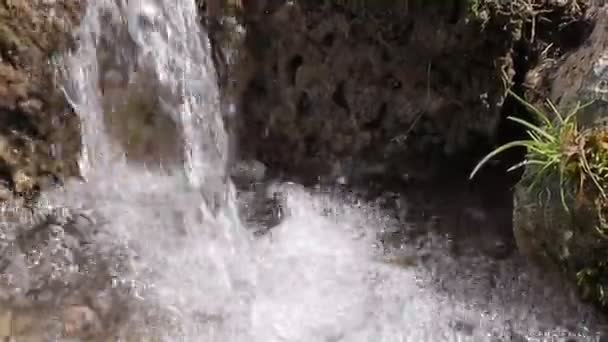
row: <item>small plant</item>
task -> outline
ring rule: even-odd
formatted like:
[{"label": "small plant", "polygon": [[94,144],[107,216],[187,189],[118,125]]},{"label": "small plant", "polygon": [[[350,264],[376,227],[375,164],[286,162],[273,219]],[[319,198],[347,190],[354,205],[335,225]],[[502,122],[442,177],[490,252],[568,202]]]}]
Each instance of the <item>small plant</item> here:
[{"label": "small plant", "polygon": [[588,191],[588,184],[592,184],[602,197],[606,198],[604,182],[608,177],[608,134],[604,129],[586,130],[579,130],[575,114],[588,105],[582,106],[578,103],[568,115],[562,115],[552,102],[547,99],[547,106],[553,112],[555,119],[551,120],[548,114],[527,102],[509,90],[508,93],[524,105],[537,119],[538,124],[514,117],[508,117],[508,119],[524,126],[527,130],[529,139],[513,141],[505,144],[497,148],[484,157],[476,166],[470,176],[471,180],[488,161],[506,150],[517,147],[523,147],[527,149],[526,160],[511,167],[508,171],[513,171],[524,166],[528,168],[524,175],[524,179],[531,178],[529,190],[536,186],[540,181],[548,176],[559,176],[561,198],[566,210],[565,199],[565,188],[574,185],[577,189],[578,197],[582,196],[584,191]]},{"label": "small plant", "polygon": [[[543,188],[558,181],[562,206],[566,211],[575,210],[572,216],[579,223],[572,226],[577,237],[570,236],[566,249],[573,248],[577,250],[571,259],[562,256],[553,258],[566,272],[573,272],[574,278],[583,298],[600,305],[604,309],[608,309],[608,198],[606,194],[608,190],[608,128],[604,126],[582,129],[578,126],[576,116],[584,106],[577,105],[567,116],[562,115],[551,102],[547,100],[547,106],[556,117],[552,119],[545,113],[509,91],[509,93],[528,108],[538,120],[536,124],[517,118],[508,118],[522,125],[528,130],[529,139],[510,142],[497,148],[484,157],[476,166],[469,177],[473,178],[483,165],[500,153],[513,147],[525,147],[527,151],[525,160],[513,166],[508,170],[513,170],[525,166],[526,170],[521,184],[529,184],[528,191],[540,184]],[[547,229],[554,229],[554,222],[544,220]],[[569,207],[566,201],[566,192],[570,201],[573,206]]]},{"label": "small plant", "polygon": [[480,0],[469,0],[467,3],[468,18],[471,18],[478,21],[482,23],[481,24],[482,30],[489,20],[489,14],[487,10],[483,6]]}]

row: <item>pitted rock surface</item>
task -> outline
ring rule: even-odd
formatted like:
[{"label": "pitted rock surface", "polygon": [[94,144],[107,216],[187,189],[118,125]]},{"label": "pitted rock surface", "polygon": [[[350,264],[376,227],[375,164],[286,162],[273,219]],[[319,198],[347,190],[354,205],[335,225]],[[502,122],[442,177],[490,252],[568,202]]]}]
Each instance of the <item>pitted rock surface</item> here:
[{"label": "pitted rock surface", "polygon": [[[605,6],[590,11],[589,16],[594,18],[595,22],[593,30],[583,45],[565,56],[561,60],[555,61],[553,67],[545,71],[550,82],[548,89],[549,97],[565,114],[578,103],[582,104],[593,103],[575,116],[577,120],[584,128],[605,126],[606,118],[605,114],[608,107],[608,99],[606,95],[608,78],[608,39],[606,33],[608,25],[608,10]],[[548,248],[541,248],[541,245],[550,247],[551,251],[545,251],[552,255],[562,254],[559,249],[565,244],[559,240],[563,234],[556,234],[555,230],[562,231],[571,225],[561,221],[560,228],[551,223],[551,219],[558,219],[551,216],[563,208],[555,200],[547,197],[546,201],[553,203],[552,211],[548,218],[535,214],[537,210],[543,209],[535,207],[547,205],[542,198],[532,198],[521,187],[516,191],[515,220],[514,228],[521,249],[527,254],[537,254]],[[557,190],[557,184],[551,184],[550,188]]]},{"label": "pitted rock surface", "polygon": [[241,100],[242,117],[241,144],[244,154],[250,153],[273,168],[283,169],[289,173],[330,175],[347,174],[361,165],[347,165],[349,160],[357,160],[357,164],[382,162],[388,172],[399,173],[408,168],[404,161],[408,155],[450,155],[463,150],[473,142],[475,136],[489,137],[495,134],[500,115],[503,93],[500,68],[508,68],[511,58],[505,32],[505,44],[497,43],[496,38],[477,34],[475,25],[469,25],[460,15],[449,21],[450,6],[428,6],[408,14],[380,17],[364,17],[330,4],[306,5],[300,2],[287,3],[272,1],[259,11],[258,17],[250,14],[247,41],[248,59],[242,66],[246,83]]},{"label": "pitted rock surface", "polygon": [[606,36],[608,23],[606,6],[594,10],[590,14],[596,21],[593,31],[583,46],[569,54],[559,61],[551,73],[550,98],[562,108],[572,108],[577,101],[583,104],[593,101],[592,105],[587,107],[585,111],[577,116],[579,122],[588,127],[595,126],[605,120],[603,113],[608,102],[608,40]]},{"label": "pitted rock surface", "polygon": [[102,223],[94,219],[90,213],[58,208],[53,209],[37,208],[29,215],[23,213],[24,208],[6,208],[16,213],[12,219],[5,214],[0,228],[2,248],[1,252],[0,305],[3,309],[12,310],[16,316],[30,317],[32,324],[23,323],[30,328],[14,328],[17,334],[84,337],[118,332],[119,327],[127,321],[129,305],[133,298],[123,280],[129,273],[129,264],[133,257],[132,253],[115,241],[104,231]]},{"label": "pitted rock surface", "polygon": [[77,170],[76,160],[80,143],[77,118],[69,106],[55,78],[54,61],[58,55],[69,48],[72,28],[77,25],[86,2],[70,0],[47,1],[43,0],[0,1],[0,179],[10,182],[12,190],[21,193],[28,193],[45,187],[47,177],[52,181],[76,174]]},{"label": "pitted rock surface", "polygon": [[[275,0],[244,2],[243,22],[247,33],[236,64],[228,67],[233,77],[223,89],[235,95],[240,114],[237,125],[239,151],[245,159],[254,158],[290,176],[328,177],[331,181],[344,177],[349,182],[375,175],[429,179],[442,167],[439,162],[462,157],[473,158],[470,150],[489,148],[495,143],[505,116],[513,114],[503,112],[506,85],[520,84],[527,69],[535,66],[544,52],[557,57],[578,45],[564,42],[578,24],[583,6],[575,2],[532,1],[529,9],[522,5],[504,6],[499,2],[481,1],[485,10],[474,19],[464,2],[458,1],[438,4],[416,1],[404,2],[367,2],[352,4],[336,1],[312,2]],[[531,8],[543,14],[532,19]]]}]

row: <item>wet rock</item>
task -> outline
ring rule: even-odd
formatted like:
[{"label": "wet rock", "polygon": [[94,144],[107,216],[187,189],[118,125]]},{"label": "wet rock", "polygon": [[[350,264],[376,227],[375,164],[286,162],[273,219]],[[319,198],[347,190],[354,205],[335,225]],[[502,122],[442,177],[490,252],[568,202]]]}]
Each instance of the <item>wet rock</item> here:
[{"label": "wet rock", "polygon": [[102,333],[102,326],[99,318],[95,312],[89,307],[77,305],[72,305],[63,310],[62,314],[63,328],[64,336],[70,338],[76,338],[74,337],[89,339],[94,336],[98,335]]},{"label": "wet rock", "polygon": [[233,180],[236,184],[242,186],[249,185],[255,183],[259,183],[263,181],[266,175],[266,166],[262,163],[256,160],[252,160],[248,161],[240,161],[235,164],[232,168],[230,173]]},{"label": "wet rock", "polygon": [[92,218],[91,213],[74,210],[50,210],[43,214],[35,215],[27,219],[17,215],[11,226],[0,226],[0,242],[6,247],[1,250],[0,260],[3,267],[0,279],[0,307],[13,313],[14,317],[11,330],[16,335],[50,336],[54,334],[90,339],[104,334],[127,321],[129,304],[132,297],[128,283],[117,283],[116,279],[126,279],[132,258],[129,252],[116,243],[111,243],[111,237],[104,232],[102,225]]},{"label": "wet rock", "polygon": [[12,193],[8,185],[0,183],[0,202],[3,202],[8,200],[11,199],[13,194]]},{"label": "wet rock", "polygon": [[450,326],[456,331],[461,332],[468,336],[472,336],[475,329],[475,325],[464,321],[458,320],[450,322]]},{"label": "wet rock", "polygon": [[12,314],[11,327],[11,335],[19,339],[25,338],[23,339],[41,340],[45,338],[49,338],[54,335],[52,332],[56,326],[56,322],[53,321],[53,312],[46,310],[14,310]]},{"label": "wet rock", "polygon": [[9,310],[4,309],[6,308],[0,308],[0,336],[11,336],[11,330],[12,312]]},{"label": "wet rock", "polygon": [[31,177],[26,174],[24,170],[16,170],[12,178],[14,185],[16,191],[20,193],[26,192],[28,189],[32,189],[35,183],[35,182]]},{"label": "wet rock", "polygon": [[[513,228],[518,247],[522,253],[541,266],[547,273],[561,273],[562,277],[578,285],[584,297],[604,307],[608,307],[603,292],[608,283],[606,279],[608,272],[604,266],[608,251],[608,240],[602,233],[604,222],[602,218],[603,207],[592,187],[579,188],[578,184],[563,183],[558,175],[552,175],[544,178],[539,186],[529,190],[532,181],[529,177],[520,182],[515,190]],[[580,48],[558,61],[549,69],[553,73],[547,93],[563,112],[569,112],[576,102],[586,103],[591,100],[595,101],[592,105],[577,113],[576,118],[581,130],[590,129],[605,130],[606,111],[608,104],[604,87],[608,80],[608,76],[605,57],[608,52],[608,37],[605,32],[608,22],[608,9],[604,6],[592,10],[590,14],[596,21],[593,31]],[[534,172],[534,168],[527,168],[526,174]],[[601,179],[602,184],[606,181]]]},{"label": "wet rock", "polygon": [[[437,160],[465,153],[482,141],[491,141],[496,136],[504,98],[504,85],[514,82],[515,44],[530,46],[531,55],[546,48],[553,53],[551,36],[529,40],[520,33],[528,28],[524,11],[519,12],[490,1],[481,1],[488,14],[481,30],[479,20],[471,20],[461,2],[436,5],[410,1],[407,9],[389,7],[396,2],[384,2],[376,8],[370,1],[360,6],[351,6],[342,2],[265,1],[245,4],[245,47],[233,69],[236,81],[234,92],[242,115],[238,131],[241,153],[247,158],[256,158],[272,169],[279,169],[291,175],[331,175],[336,164],[356,159],[355,170],[341,170],[363,183],[372,176],[360,171],[381,165],[383,176],[397,178],[404,174],[428,177],[438,170]],[[566,5],[538,3],[558,23]],[[536,55],[521,56],[533,62]]]},{"label": "wet rock", "polygon": [[280,223],[284,215],[283,208],[284,204],[281,198],[281,194],[276,192],[272,191],[272,183],[268,182],[264,183],[259,183],[251,184],[247,190],[243,190],[239,195],[239,201],[243,220],[247,223],[247,226],[255,230],[256,235],[264,234]]},{"label": "wet rock", "polygon": [[127,82],[121,78],[127,79],[126,75],[118,76],[117,70],[110,70],[102,86],[103,92],[104,121],[113,140],[117,142],[126,155],[128,161],[137,164],[142,164],[159,169],[165,167],[171,168],[183,162],[182,142],[181,135],[178,125],[171,117],[170,111],[166,110],[158,99],[159,89],[150,85],[158,83],[145,70],[139,72]]},{"label": "wet rock", "polygon": [[[31,193],[40,188],[39,177],[46,174],[53,174],[61,179],[76,174],[78,170],[76,161],[80,143],[77,118],[70,108],[56,81],[55,66],[52,59],[59,53],[68,50],[71,39],[71,30],[78,22],[84,8],[82,1],[63,0],[59,1],[7,1],[0,3],[0,159],[3,171],[0,178],[10,182],[13,191],[21,193]],[[54,146],[56,154],[51,156],[51,146]]]},{"label": "wet rock", "polygon": [[41,100],[34,98],[19,102],[18,106],[21,111],[30,115],[33,115],[43,110],[44,103]]}]

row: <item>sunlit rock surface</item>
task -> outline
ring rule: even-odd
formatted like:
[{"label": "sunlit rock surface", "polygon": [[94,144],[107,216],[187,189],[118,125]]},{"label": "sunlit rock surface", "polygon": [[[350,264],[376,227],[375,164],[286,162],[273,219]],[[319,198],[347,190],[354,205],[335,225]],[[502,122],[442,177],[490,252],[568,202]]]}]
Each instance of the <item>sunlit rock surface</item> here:
[{"label": "sunlit rock surface", "polygon": [[64,97],[55,80],[55,69],[54,60],[69,47],[72,29],[77,25],[83,10],[84,1],[61,0],[54,1],[34,0],[18,0],[0,2],[0,175],[0,179],[10,182],[11,188],[18,193],[27,193],[40,187],[44,188],[57,177],[61,179],[76,174],[76,160],[80,142],[77,119]]}]

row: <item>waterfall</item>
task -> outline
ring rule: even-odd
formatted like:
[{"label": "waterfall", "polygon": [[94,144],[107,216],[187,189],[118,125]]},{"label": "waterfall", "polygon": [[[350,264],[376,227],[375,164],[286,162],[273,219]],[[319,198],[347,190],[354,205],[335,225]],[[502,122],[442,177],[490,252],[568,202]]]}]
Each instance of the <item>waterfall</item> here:
[{"label": "waterfall", "polygon": [[[137,335],[134,340],[238,342],[381,341],[461,341],[512,340],[540,329],[547,312],[564,311],[578,321],[585,310],[575,307],[569,311],[562,302],[547,303],[556,292],[535,293],[537,281],[516,260],[501,262],[478,256],[457,261],[449,252],[450,239],[431,232],[392,251],[391,256],[410,253],[425,260],[426,265],[394,266],[379,247],[378,234],[409,228],[373,204],[364,204],[343,194],[318,193],[294,184],[274,184],[268,191],[284,193],[285,218],[268,234],[256,238],[240,219],[236,191],[227,173],[229,141],[220,111],[218,87],[207,34],[198,24],[195,0],[89,0],[86,14],[76,33],[76,49],[65,55],[58,66],[63,91],[81,120],[83,150],[80,169],[86,181],[70,180],[65,187],[42,194],[41,203],[93,212],[96,229],[104,234],[93,243],[107,264],[121,264],[112,275],[112,286],[124,286],[127,297],[121,297],[128,317],[125,329],[115,334]],[[529,307],[532,303],[549,308],[543,312]],[[549,328],[559,330],[561,321]]]},{"label": "waterfall", "polygon": [[[85,184],[70,184],[61,192],[46,194],[45,200],[71,207],[93,207],[99,216],[111,219],[111,229],[115,241],[124,241],[124,247],[134,252],[141,261],[125,279],[140,281],[154,299],[146,298],[150,305],[159,308],[158,316],[166,319],[155,328],[175,341],[177,332],[192,339],[202,333],[193,316],[221,317],[221,321],[247,324],[247,319],[226,318],[248,306],[243,304],[255,270],[252,262],[247,261],[250,236],[241,223],[236,207],[235,190],[227,174],[228,141],[220,110],[218,86],[210,52],[210,43],[198,20],[195,2],[191,0],[169,1],[146,0],[90,1],[77,35],[77,48],[63,58],[59,67],[65,94],[82,121],[82,144],[81,171],[86,180]],[[158,160],[142,162],[128,153],[138,143],[115,134],[138,134],[121,128],[138,115],[150,115],[166,125],[154,127],[148,142],[158,148],[166,139],[177,141],[181,148],[175,157],[170,151],[163,156],[169,163]],[[182,322],[172,332],[168,322],[179,318]],[[133,129],[145,123],[140,120]],[[212,328],[205,333],[212,334]]]}]

